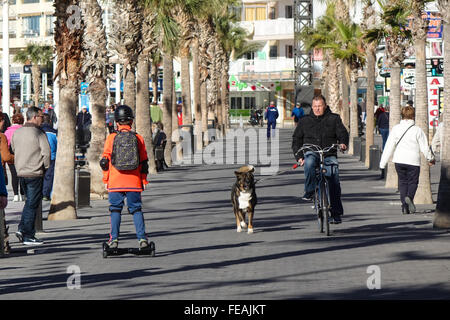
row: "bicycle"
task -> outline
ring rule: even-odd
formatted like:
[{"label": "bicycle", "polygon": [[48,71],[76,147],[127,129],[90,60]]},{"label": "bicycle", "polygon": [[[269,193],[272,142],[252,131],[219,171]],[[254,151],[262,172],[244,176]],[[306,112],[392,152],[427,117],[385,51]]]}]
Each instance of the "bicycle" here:
[{"label": "bicycle", "polygon": [[[330,198],[329,183],[328,178],[326,175],[327,170],[324,163],[324,154],[334,149],[340,149],[338,144],[334,144],[331,146],[323,149],[319,146],[311,144],[305,144],[297,151],[296,155],[302,151],[311,151],[319,154],[319,167],[316,167],[316,185],[314,193],[314,207],[315,213],[318,219],[319,227],[320,232],[323,233],[325,226],[326,235],[330,237]],[[295,170],[299,165],[297,162],[293,167]]]}]

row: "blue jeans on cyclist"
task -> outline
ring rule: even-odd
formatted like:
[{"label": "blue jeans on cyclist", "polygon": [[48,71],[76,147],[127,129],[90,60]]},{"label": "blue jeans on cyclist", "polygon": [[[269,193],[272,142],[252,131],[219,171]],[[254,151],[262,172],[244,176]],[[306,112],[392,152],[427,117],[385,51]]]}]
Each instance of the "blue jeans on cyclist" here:
[{"label": "blue jeans on cyclist", "polygon": [[[340,185],[339,176],[338,162],[336,156],[329,156],[324,159],[324,164],[327,171],[326,176],[328,177],[330,194],[331,216],[334,217],[338,216],[343,215],[344,212],[341,199],[341,189]],[[305,194],[314,194],[315,189],[316,185],[316,170],[319,166],[320,158],[316,153],[309,151],[305,153],[305,162],[304,166],[305,180]]]}]

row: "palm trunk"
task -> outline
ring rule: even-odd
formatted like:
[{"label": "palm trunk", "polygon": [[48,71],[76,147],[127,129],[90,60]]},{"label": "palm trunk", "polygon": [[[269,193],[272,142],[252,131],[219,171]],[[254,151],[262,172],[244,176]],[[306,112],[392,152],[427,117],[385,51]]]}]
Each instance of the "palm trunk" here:
[{"label": "palm trunk", "polygon": [[40,90],[41,82],[41,74],[39,65],[37,63],[33,63],[32,68],[32,76],[33,90],[34,92],[33,97],[34,103],[36,107],[39,107]]},{"label": "palm trunk", "polygon": [[370,146],[374,144],[374,113],[375,91],[374,92],[375,84],[375,59],[376,61],[375,51],[376,47],[374,45],[370,45],[366,48],[367,56],[367,88],[366,111],[366,134],[365,162],[365,166],[369,168],[370,162]]},{"label": "palm trunk", "polygon": [[200,94],[202,121],[203,144],[206,147],[209,143],[208,122],[208,118],[207,87],[207,82],[202,80],[200,90]]},{"label": "palm trunk", "polygon": [[[415,76],[416,82],[416,91],[415,89],[416,97],[416,107],[415,124],[423,130],[427,138],[429,129],[428,120],[428,105],[427,82],[425,51],[426,41],[426,33],[424,33],[425,37],[418,37],[414,38],[416,62]],[[430,168],[427,161],[421,153],[421,161],[419,183],[417,191],[414,200],[415,204],[433,204],[431,189],[430,176]]]},{"label": "palm trunk", "polygon": [[340,65],[341,69],[340,71],[341,79],[341,84],[342,102],[342,106],[341,104],[342,109],[341,116],[344,126],[349,130],[350,124],[350,116],[349,97],[349,93],[348,82],[347,78],[346,73],[347,64],[343,61],[342,60]]},{"label": "palm trunk", "polygon": [[75,141],[76,111],[78,107],[78,93],[77,95],[78,84],[75,80],[60,86],[59,117],[60,125],[58,128],[58,146],[55,163],[55,170],[53,190],[50,208],[48,216],[48,220],[60,220],[77,219],[75,200],[75,165],[74,161],[75,147]]},{"label": "palm trunk", "polygon": [[89,165],[89,169],[91,177],[91,192],[99,197],[104,198],[107,193],[107,191],[104,186],[103,180],[103,172],[98,163],[101,157],[106,136],[105,123],[105,115],[107,91],[106,79],[102,78],[96,78],[94,82],[89,85],[89,89],[91,105],[90,111],[92,115],[91,136],[90,146],[87,153],[87,158]]},{"label": "palm trunk", "polygon": [[201,151],[203,146],[202,139],[202,135],[201,124],[202,118],[200,98],[200,83],[199,60],[199,53],[198,40],[194,39],[192,46],[192,52],[193,74],[193,99],[195,116],[196,148],[197,151]]},{"label": "palm trunk", "polygon": [[221,94],[223,121],[224,128],[223,129],[223,134],[226,135],[226,133],[229,127],[229,115],[228,117],[229,112],[228,97],[229,96],[228,91],[229,93],[228,84],[228,72],[226,67],[221,78]]},{"label": "palm trunk", "polygon": [[350,97],[351,104],[350,109],[350,127],[349,154],[354,154],[354,144],[353,142],[354,138],[358,137],[358,121],[357,98],[357,70],[351,70]]},{"label": "palm trunk", "polygon": [[[400,73],[401,69],[400,64],[396,63],[391,66],[391,81],[389,101],[390,101],[389,114],[389,128],[391,132],[392,128],[400,122],[400,84]],[[385,187],[388,188],[398,188],[398,177],[396,172],[394,163],[391,161],[389,161]]]},{"label": "palm trunk", "polygon": [[327,79],[329,79],[328,86],[329,90],[329,105],[332,112],[341,114],[342,118],[342,109],[339,108],[339,88],[338,67],[336,58],[330,55],[329,64],[328,75]]},{"label": "palm trunk", "polygon": [[77,215],[75,201],[75,164],[74,160],[75,148],[75,137],[76,113],[78,106],[79,72],[80,72],[82,56],[82,42],[83,28],[69,29],[66,23],[70,17],[71,11],[67,9],[70,5],[79,7],[80,2],[76,0],[68,1],[54,1],[55,15],[57,19],[57,26],[55,29],[55,39],[57,62],[57,66],[55,76],[59,78],[60,91],[59,110],[58,147],[56,156],[54,181],[52,198],[48,216],[48,220],[59,220],[76,219]]},{"label": "palm trunk", "polygon": [[191,91],[190,80],[189,57],[189,48],[181,50],[181,76],[182,98],[182,107],[183,121],[183,125],[192,125],[191,104]]},{"label": "palm trunk", "polygon": [[158,104],[158,65],[157,67],[156,63],[152,63],[151,74],[152,83],[152,87],[153,95],[152,104]]},{"label": "palm trunk", "polygon": [[[441,141],[441,170],[436,209],[433,225],[434,228],[446,229],[450,229],[450,108],[446,107],[443,112],[444,112],[443,120],[444,124],[443,141]],[[444,43],[445,57],[450,57],[450,25],[448,21],[450,21],[449,13],[448,11],[444,18],[444,31],[443,39]],[[450,106],[450,78],[447,73],[444,78],[444,106]],[[450,59],[446,58],[444,61],[444,70],[450,70]]]},{"label": "palm trunk", "polygon": [[172,55],[166,54],[163,59],[163,67],[164,71],[163,76],[163,119],[164,130],[166,134],[167,138],[167,142],[166,147],[164,153],[165,160],[168,166],[172,165],[172,114],[172,93],[174,84],[173,80],[173,59]]},{"label": "palm trunk", "polygon": [[[129,106],[133,111],[133,114],[136,115],[136,82],[135,67],[130,67],[130,69],[128,70],[124,70],[124,84],[123,88],[124,104]],[[135,122],[134,124],[133,122],[133,130],[135,130],[136,126]]]},{"label": "palm trunk", "polygon": [[136,131],[143,137],[146,147],[149,165],[149,174],[157,174],[154,153],[154,148],[152,140],[152,129],[150,123],[149,89],[149,63],[147,58],[141,55],[138,60],[137,69],[136,114],[135,120],[136,124]]}]

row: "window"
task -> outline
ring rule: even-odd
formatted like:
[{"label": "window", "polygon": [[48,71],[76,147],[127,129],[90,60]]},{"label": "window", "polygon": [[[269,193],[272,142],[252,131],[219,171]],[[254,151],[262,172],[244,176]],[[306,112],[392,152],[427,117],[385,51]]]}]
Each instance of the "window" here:
[{"label": "window", "polygon": [[241,97],[231,97],[231,105],[230,103],[231,109],[242,109],[242,101]]},{"label": "window", "polygon": [[55,23],[54,22],[56,21],[56,17],[54,16],[46,16],[46,35],[48,36],[54,34]]},{"label": "window", "polygon": [[256,98],[254,97],[244,97],[244,109],[251,109],[255,107],[256,105]]},{"label": "window", "polygon": [[270,7],[269,10],[269,19],[276,19],[276,8],[274,7]]},{"label": "window", "polygon": [[26,37],[35,37],[40,36],[40,16],[30,16],[28,17],[23,17],[23,36]]},{"label": "window", "polygon": [[288,5],[286,6],[285,7],[285,18],[289,19],[293,18],[293,7],[292,5]]},{"label": "window", "polygon": [[255,52],[252,51],[245,54],[245,59],[248,60],[254,60],[255,56]]},{"label": "window", "polygon": [[293,45],[286,45],[286,58],[291,59],[293,58]]},{"label": "window", "polygon": [[39,2],[41,1],[39,0],[23,0],[23,4],[40,3]]},{"label": "window", "polygon": [[264,5],[257,5],[253,4],[253,6],[244,7],[245,21],[266,20],[267,18],[267,7]]},{"label": "window", "polygon": [[271,45],[270,48],[269,54],[269,58],[277,58],[278,56],[278,49],[277,45]]}]

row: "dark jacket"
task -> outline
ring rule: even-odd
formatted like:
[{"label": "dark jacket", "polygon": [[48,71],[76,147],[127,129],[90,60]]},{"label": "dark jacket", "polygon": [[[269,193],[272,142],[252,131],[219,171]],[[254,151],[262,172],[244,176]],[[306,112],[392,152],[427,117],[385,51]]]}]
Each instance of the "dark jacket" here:
[{"label": "dark jacket", "polygon": [[276,121],[279,116],[278,109],[274,106],[269,106],[266,110],[265,114],[265,118],[269,123],[276,122]]},{"label": "dark jacket", "polygon": [[389,112],[382,112],[378,115],[377,120],[377,125],[379,129],[389,129]]},{"label": "dark jacket", "polygon": [[[348,145],[349,139],[349,135],[347,130],[343,124],[339,115],[332,113],[328,106],[323,115],[318,117],[312,112],[308,115],[301,118],[293,134],[292,147],[295,157],[297,161],[301,158],[304,159],[304,153],[301,152],[296,155],[295,154],[304,144],[312,144],[320,146],[322,148],[328,147],[336,143]],[[333,150],[325,154],[325,157],[334,155],[337,156],[337,150]]]}]

